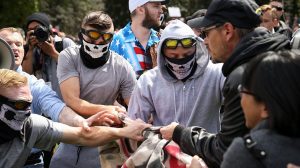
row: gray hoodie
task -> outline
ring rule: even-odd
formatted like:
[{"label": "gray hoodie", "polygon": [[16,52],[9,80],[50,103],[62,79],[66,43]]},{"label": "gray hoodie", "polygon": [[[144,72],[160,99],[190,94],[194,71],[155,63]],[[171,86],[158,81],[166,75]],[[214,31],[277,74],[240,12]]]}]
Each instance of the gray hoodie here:
[{"label": "gray hoodie", "polygon": [[220,125],[219,119],[220,119],[219,111],[222,101],[222,94],[221,90],[225,79],[221,73],[222,64],[213,64],[209,59],[208,53],[202,39],[197,38],[196,60],[197,64],[197,68],[194,74],[189,79],[184,82],[181,81],[172,77],[167,70],[165,64],[166,64],[164,56],[162,54],[162,45],[165,39],[170,38],[180,39],[190,37],[196,37],[196,36],[190,27],[178,20],[174,20],[166,27],[162,34],[160,42],[158,46],[158,66],[153,69],[146,72],[140,77],[132,94],[128,110],[129,116],[132,118],[140,118],[147,122],[151,114],[153,115],[153,125],[160,126],[168,125],[172,122],[178,122],[183,125],[188,126],[200,126],[205,128],[211,132],[215,132],[219,131]]}]

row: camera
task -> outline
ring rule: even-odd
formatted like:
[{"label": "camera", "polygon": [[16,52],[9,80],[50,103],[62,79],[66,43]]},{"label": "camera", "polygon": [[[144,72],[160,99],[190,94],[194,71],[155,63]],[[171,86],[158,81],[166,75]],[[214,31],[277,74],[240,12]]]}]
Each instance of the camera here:
[{"label": "camera", "polygon": [[34,32],[31,34],[37,37],[35,38],[40,42],[44,42],[48,40],[49,38],[50,34],[49,30],[45,27],[40,25],[39,26],[35,28]]}]

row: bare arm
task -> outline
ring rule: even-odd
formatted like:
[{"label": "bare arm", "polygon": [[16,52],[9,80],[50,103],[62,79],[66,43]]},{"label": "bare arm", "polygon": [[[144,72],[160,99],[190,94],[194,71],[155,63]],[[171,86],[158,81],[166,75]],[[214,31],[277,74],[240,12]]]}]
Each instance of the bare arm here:
[{"label": "bare arm", "polygon": [[27,72],[29,74],[33,74],[33,53],[34,45],[37,44],[37,40],[31,36],[29,35],[33,33],[33,30],[31,30],[27,32],[26,42],[28,46],[28,50],[25,54],[22,64],[23,71]]},{"label": "bare arm", "polygon": [[66,104],[79,114],[83,116],[90,116],[97,113],[97,112],[105,110],[107,111],[111,111],[111,113],[115,113],[116,115],[116,111],[121,111],[126,112],[122,108],[115,106],[108,106],[96,104],[91,103],[80,98],[80,89],[79,78],[77,77],[72,77],[60,83],[60,87],[63,98]]},{"label": "bare arm", "polygon": [[89,117],[99,112],[103,112],[104,114],[100,116],[99,117],[98,121],[94,121],[94,125],[117,125],[121,124],[121,122],[118,118],[117,116],[117,112],[125,112],[125,109],[122,108],[117,106],[113,106],[94,104],[84,100],[79,97],[80,95],[80,89],[79,78],[77,77],[72,77],[60,83],[61,92],[64,100],[67,105],[74,110],[73,113],[75,112],[84,117]]},{"label": "bare arm", "polygon": [[68,107],[64,107],[60,113],[59,118],[59,122],[63,123],[67,125],[78,127],[82,126],[84,127],[83,123],[85,123],[85,119],[81,116],[79,115],[71,109]]},{"label": "bare arm", "polygon": [[134,120],[136,121],[130,123],[126,126],[122,128],[118,128],[101,126],[91,127],[91,131],[87,131],[83,129],[80,127],[72,127],[65,125],[64,124],[62,142],[66,143],[75,144],[86,146],[99,146],[107,143],[111,141],[119,138],[124,137],[140,141],[144,138],[140,135],[142,135],[142,131],[146,128],[152,126],[149,124],[147,124],[140,120]]},{"label": "bare arm", "polygon": [[49,40],[51,41],[39,42],[38,45],[45,54],[51,57],[57,62],[59,54],[59,53],[56,49],[54,44],[54,40],[52,36],[50,36]]},{"label": "bare arm", "polygon": [[33,52],[36,45],[37,45],[38,41],[34,35],[33,37],[32,33],[35,31],[33,30],[31,30],[26,33],[26,43],[28,46],[28,50],[25,54],[22,64],[23,71],[27,72],[29,74],[33,74],[33,56],[34,52]]}]

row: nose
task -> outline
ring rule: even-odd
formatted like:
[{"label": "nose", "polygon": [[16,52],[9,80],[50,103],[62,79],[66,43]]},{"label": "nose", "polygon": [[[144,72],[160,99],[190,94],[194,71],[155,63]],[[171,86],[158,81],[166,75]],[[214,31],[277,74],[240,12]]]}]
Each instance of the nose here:
[{"label": "nose", "polygon": [[94,42],[94,44],[99,45],[100,44],[104,44],[105,41],[104,40],[102,36]]}]

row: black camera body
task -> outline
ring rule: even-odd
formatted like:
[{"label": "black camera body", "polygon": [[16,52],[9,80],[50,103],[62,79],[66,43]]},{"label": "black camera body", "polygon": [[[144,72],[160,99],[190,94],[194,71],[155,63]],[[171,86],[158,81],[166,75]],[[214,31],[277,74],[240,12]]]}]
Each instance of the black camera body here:
[{"label": "black camera body", "polygon": [[40,26],[36,27],[32,35],[36,36],[36,39],[40,42],[44,42],[48,40],[49,39],[50,33],[48,29],[46,27],[39,25]]}]

